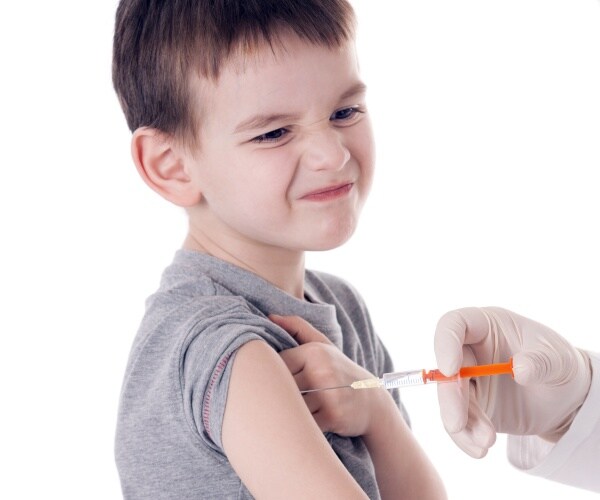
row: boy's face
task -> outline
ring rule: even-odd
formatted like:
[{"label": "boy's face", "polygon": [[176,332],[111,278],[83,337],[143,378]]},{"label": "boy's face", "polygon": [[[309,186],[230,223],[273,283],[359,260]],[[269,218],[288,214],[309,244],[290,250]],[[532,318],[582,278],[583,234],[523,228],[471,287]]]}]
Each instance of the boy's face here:
[{"label": "boy's face", "polygon": [[309,44],[292,35],[283,36],[283,48],[264,48],[245,61],[237,60],[225,65],[216,83],[196,80],[193,85],[203,116],[200,129],[199,152],[186,158],[189,173],[202,195],[202,201],[190,210],[191,225],[201,229],[203,235],[226,250],[242,256],[247,252],[281,249],[295,251],[331,249],[344,243],[353,233],[371,184],[374,165],[374,148],[370,123],[365,107],[365,88],[360,79],[354,45],[350,42],[341,49],[330,49]]}]

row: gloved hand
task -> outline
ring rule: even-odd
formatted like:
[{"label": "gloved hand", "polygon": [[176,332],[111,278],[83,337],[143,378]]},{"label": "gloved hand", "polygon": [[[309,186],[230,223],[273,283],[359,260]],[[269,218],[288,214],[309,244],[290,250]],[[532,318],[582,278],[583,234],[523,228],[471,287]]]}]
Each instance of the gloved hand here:
[{"label": "gloved hand", "polygon": [[537,435],[554,442],[567,430],[588,392],[591,382],[591,369],[589,359],[585,353],[573,347],[564,339],[546,326],[501,308],[486,307],[461,309],[447,313],[439,320],[435,335],[435,352],[439,369],[446,375],[453,375],[463,366],[504,362],[513,357],[514,380],[508,375],[475,378],[454,383],[438,383],[438,395],[442,420],[447,431],[459,447],[475,458],[483,457],[495,441],[497,432],[519,435]]}]

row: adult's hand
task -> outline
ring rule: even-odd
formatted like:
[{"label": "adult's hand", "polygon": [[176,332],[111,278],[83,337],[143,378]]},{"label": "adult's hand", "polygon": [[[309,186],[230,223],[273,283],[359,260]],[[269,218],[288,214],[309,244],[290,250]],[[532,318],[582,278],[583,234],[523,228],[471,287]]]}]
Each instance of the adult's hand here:
[{"label": "adult's hand", "polygon": [[589,359],[585,353],[572,346],[562,337],[546,326],[504,309],[494,307],[458,309],[445,314],[438,323],[435,335],[435,351],[439,369],[446,375],[456,374],[461,366],[504,362],[513,357],[514,380],[509,376],[484,377],[453,383],[438,384],[438,395],[442,420],[447,431],[458,446],[475,458],[483,457],[495,441],[497,432],[518,435],[537,435],[554,442],[566,432],[589,390],[591,382],[591,371]]}]

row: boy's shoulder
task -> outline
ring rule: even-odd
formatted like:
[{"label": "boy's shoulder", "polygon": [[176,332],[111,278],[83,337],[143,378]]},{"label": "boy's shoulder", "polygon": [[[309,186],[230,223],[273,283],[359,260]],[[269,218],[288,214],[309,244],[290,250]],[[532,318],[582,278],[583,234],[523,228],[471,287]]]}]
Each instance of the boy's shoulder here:
[{"label": "boy's shoulder", "polygon": [[[158,317],[173,326],[174,322],[183,324],[196,321],[200,318],[208,319],[213,318],[217,319],[227,314],[240,317],[254,317],[263,315],[252,305],[252,283],[244,280],[244,273],[236,274],[237,270],[232,266],[213,257],[195,252],[178,249],[172,261],[163,271],[158,289],[147,299],[145,319],[153,321]],[[242,293],[245,288],[247,294]]]},{"label": "boy's shoulder", "polygon": [[157,298],[162,301],[177,303],[183,303],[193,299],[196,303],[199,299],[208,304],[215,302],[224,305],[247,304],[255,293],[256,283],[256,277],[239,268],[212,256],[189,250],[177,250],[172,262],[163,271],[159,287],[155,294],[149,298],[149,302]]}]

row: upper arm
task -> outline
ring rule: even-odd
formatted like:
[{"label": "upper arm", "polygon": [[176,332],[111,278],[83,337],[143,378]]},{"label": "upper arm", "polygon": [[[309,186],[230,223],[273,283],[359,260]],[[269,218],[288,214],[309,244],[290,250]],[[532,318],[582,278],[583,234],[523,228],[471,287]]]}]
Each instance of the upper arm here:
[{"label": "upper arm", "polygon": [[365,494],[334,453],[303,401],[292,376],[279,356],[267,343],[258,340],[249,342],[239,349],[234,359],[223,423],[222,440],[225,452],[233,468],[253,495],[258,498],[281,498],[283,493],[286,498],[365,498]]}]

